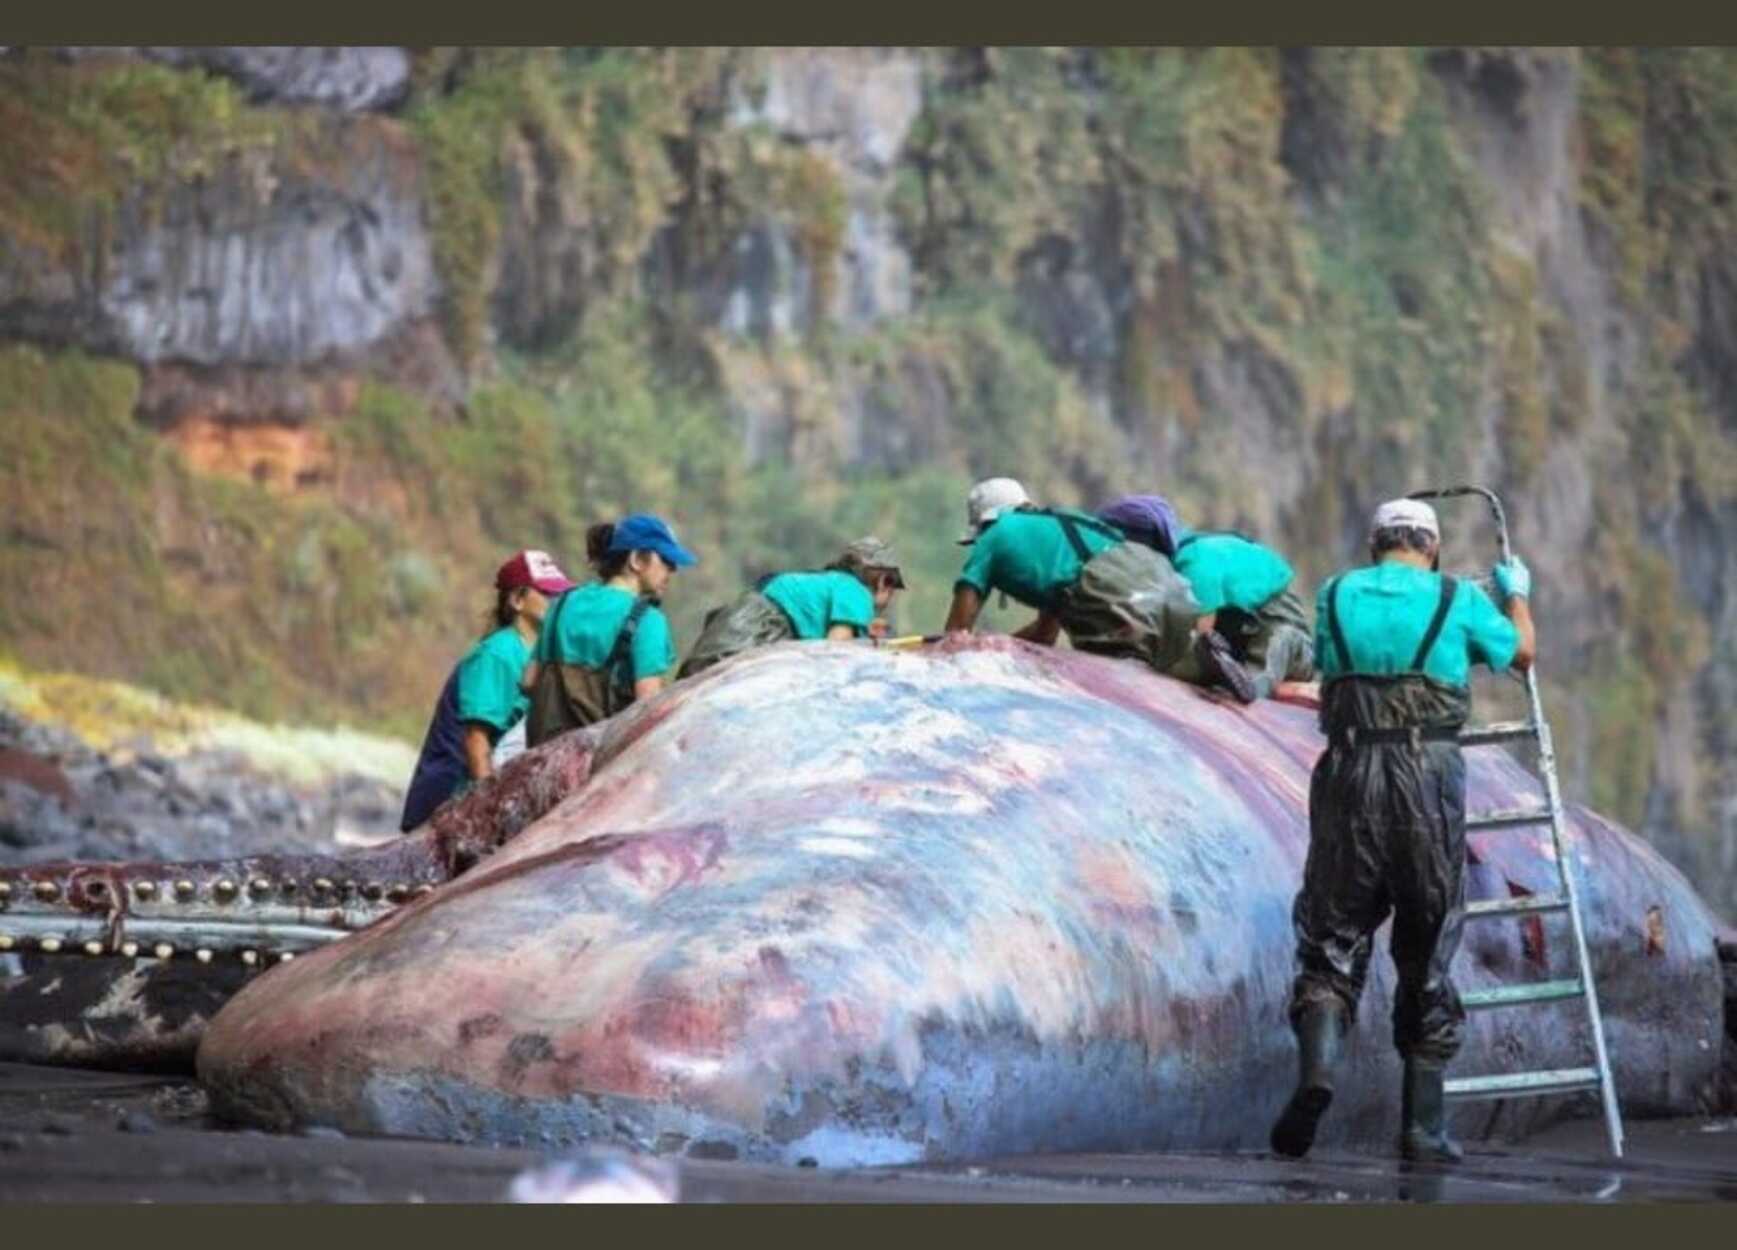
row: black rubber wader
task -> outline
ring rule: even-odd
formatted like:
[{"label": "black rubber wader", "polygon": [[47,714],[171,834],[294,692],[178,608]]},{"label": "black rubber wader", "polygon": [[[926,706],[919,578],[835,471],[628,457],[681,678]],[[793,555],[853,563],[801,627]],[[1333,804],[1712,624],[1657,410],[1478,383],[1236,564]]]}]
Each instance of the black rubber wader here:
[{"label": "black rubber wader", "polygon": [[[1464,919],[1465,767],[1457,736],[1470,712],[1470,691],[1441,682],[1420,672],[1453,596],[1452,579],[1445,579],[1442,601],[1409,673],[1391,676],[1343,675],[1325,683],[1320,722],[1329,742],[1311,776],[1309,849],[1293,915],[1299,969],[1291,996],[1290,1017],[1300,1045],[1323,1011],[1342,1011],[1347,1025],[1354,1023],[1371,956],[1374,931],[1392,913],[1391,952],[1398,980],[1393,1013],[1393,1042],[1407,1065],[1405,1141],[1434,1142],[1426,1157],[1450,1160],[1457,1150],[1441,1130],[1441,1073],[1462,1043],[1465,1011],[1449,974]],[[1309,1082],[1306,1072],[1287,1117]],[[1313,1122],[1290,1140],[1313,1136]],[[1344,649],[1337,629],[1328,644]]]}]

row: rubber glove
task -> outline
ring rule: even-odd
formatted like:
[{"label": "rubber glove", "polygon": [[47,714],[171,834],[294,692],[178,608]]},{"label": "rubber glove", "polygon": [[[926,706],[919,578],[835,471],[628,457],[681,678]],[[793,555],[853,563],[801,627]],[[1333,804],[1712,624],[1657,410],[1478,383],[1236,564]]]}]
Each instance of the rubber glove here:
[{"label": "rubber glove", "polygon": [[1531,576],[1528,567],[1517,555],[1509,560],[1497,563],[1491,571],[1495,585],[1502,594],[1505,600],[1514,596],[1529,598],[1531,587]]}]

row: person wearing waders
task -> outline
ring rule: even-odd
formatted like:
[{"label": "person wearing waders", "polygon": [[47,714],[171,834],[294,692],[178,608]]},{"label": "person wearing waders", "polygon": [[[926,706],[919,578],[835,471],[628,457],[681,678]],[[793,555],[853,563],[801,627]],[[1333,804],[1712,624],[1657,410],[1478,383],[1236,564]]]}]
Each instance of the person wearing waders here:
[{"label": "person wearing waders", "polygon": [[1142,659],[1159,672],[1168,672],[1189,654],[1200,609],[1186,583],[1165,558],[1144,544],[1129,541],[1120,529],[1086,512],[1060,508],[1038,508],[1015,479],[997,478],[976,483],[967,499],[968,528],[958,541],[972,548],[956,581],[952,606],[944,627],[947,632],[972,629],[990,592],[997,590],[1038,612],[1038,616],[1012,636],[1051,646],[1064,628],[1074,648],[1098,654]]},{"label": "person wearing waders", "polygon": [[599,722],[660,691],[677,658],[668,622],[659,601],[676,569],[696,564],[696,558],[678,543],[671,527],[659,517],[635,513],[615,523],[593,526],[587,533],[587,556],[601,579],[565,593],[547,612],[522,685],[530,699],[526,734],[527,746],[534,747],[563,732]]},{"label": "person wearing waders", "polygon": [[870,535],[850,543],[835,562],[818,571],[791,571],[770,575],[728,607],[714,610],[677,676],[687,678],[743,651],[783,640],[847,640],[867,635],[877,617],[886,611],[896,591],[905,587],[898,559],[890,544]]},{"label": "person wearing waders", "polygon": [[1182,523],[1168,501],[1158,495],[1128,495],[1098,510],[1096,516],[1120,528],[1131,540],[1144,543],[1169,560],[1187,582],[1203,613],[1196,621],[1193,647],[1169,671],[1169,675],[1201,685],[1223,683],[1245,704],[1272,696],[1282,683],[1310,681],[1314,671],[1312,640],[1304,604],[1292,588],[1294,570],[1279,553],[1239,533],[1194,531]]},{"label": "person wearing waders", "polygon": [[543,550],[520,551],[500,567],[495,577],[496,601],[486,632],[453,670],[441,691],[408,789],[401,818],[401,831],[408,832],[419,826],[444,802],[467,791],[471,785],[493,774],[491,750],[523,717],[529,705],[520,688],[521,676],[551,599],[575,586]]},{"label": "person wearing waders", "polygon": [[1392,1036],[1404,1064],[1400,1153],[1404,1159],[1457,1162],[1463,1151],[1445,1132],[1444,1069],[1460,1048],[1465,1012],[1448,972],[1464,921],[1465,771],[1457,736],[1470,711],[1469,665],[1525,669],[1532,662],[1536,637],[1528,605],[1530,573],[1518,558],[1494,566],[1493,582],[1505,602],[1506,617],[1478,585],[1438,573],[1440,532],[1434,509],[1420,501],[1400,498],[1375,511],[1370,538],[1371,565],[1342,573],[1324,584],[1317,597],[1316,662],[1322,673],[1321,726],[1328,742],[1310,778],[1310,844],[1293,914],[1298,967],[1288,1011],[1300,1050],[1299,1085],[1271,1131],[1272,1149],[1293,1158],[1306,1154],[1333,1095],[1335,1063],[1364,986],[1376,928],[1392,912],[1391,954],[1397,970]]}]

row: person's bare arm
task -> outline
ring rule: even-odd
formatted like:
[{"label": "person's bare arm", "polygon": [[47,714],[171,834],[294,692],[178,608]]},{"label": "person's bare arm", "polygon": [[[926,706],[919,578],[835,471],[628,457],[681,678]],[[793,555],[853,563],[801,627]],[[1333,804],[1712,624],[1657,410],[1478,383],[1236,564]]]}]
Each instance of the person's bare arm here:
[{"label": "person's bare arm", "polygon": [[1536,655],[1536,638],[1535,627],[1527,598],[1514,594],[1507,599],[1506,613],[1519,632],[1520,641],[1512,662],[1512,668],[1523,672],[1530,668]]},{"label": "person's bare arm", "polygon": [[854,627],[846,624],[834,624],[827,629],[825,639],[831,641],[842,641],[854,639],[857,635]]},{"label": "person's bare arm", "polygon": [[943,632],[969,631],[973,628],[982,608],[982,596],[973,588],[967,585],[956,586],[951,608]]},{"label": "person's bare arm", "polygon": [[1059,636],[1061,625],[1059,618],[1047,612],[1040,612],[1038,616],[1026,626],[1014,633],[1013,637],[1036,644],[1053,646]]},{"label": "person's bare arm", "polygon": [[467,770],[472,781],[480,781],[493,775],[492,749],[488,733],[484,726],[476,722],[465,722],[463,746]]},{"label": "person's bare arm", "polygon": [[641,701],[655,696],[664,688],[664,678],[660,676],[638,678],[633,685],[635,701]]},{"label": "person's bare arm", "polygon": [[525,666],[522,672],[519,685],[522,693],[530,695],[534,689],[540,675],[541,663],[536,660],[530,660]]}]

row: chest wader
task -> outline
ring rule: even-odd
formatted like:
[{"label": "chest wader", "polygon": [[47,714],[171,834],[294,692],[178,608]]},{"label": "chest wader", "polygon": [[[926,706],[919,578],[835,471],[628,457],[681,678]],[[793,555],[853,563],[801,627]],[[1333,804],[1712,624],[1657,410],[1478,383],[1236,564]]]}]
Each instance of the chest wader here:
[{"label": "chest wader", "polygon": [[[542,663],[537,680],[530,693],[530,704],[526,718],[526,747],[535,747],[562,733],[599,722],[622,711],[633,702],[632,645],[641,616],[655,601],[643,596],[634,602],[616,637],[609,656],[601,667],[580,666],[552,658]],[[548,627],[552,639],[558,638],[558,623],[570,592],[562,594]]]},{"label": "chest wader", "polygon": [[[1458,734],[1470,711],[1470,691],[1438,681],[1422,671],[1451,607],[1457,583],[1444,575],[1438,605],[1407,673],[1385,676],[1350,674],[1329,679],[1322,692],[1321,726],[1329,741],[1311,776],[1309,845],[1302,886],[1292,909],[1299,971],[1293,986],[1289,1013],[1301,1052],[1299,1085],[1272,1132],[1272,1145],[1280,1154],[1304,1155],[1333,1093],[1333,1069],[1344,1032],[1354,1020],[1368,970],[1374,932],[1392,912],[1390,951],[1397,971],[1392,1038],[1405,1063],[1401,1151],[1406,1157],[1453,1161],[1461,1154],[1444,1132],[1443,1071],[1461,1045],[1465,1012],[1448,971],[1459,944],[1464,913],[1465,775]],[[1327,625],[1342,672],[1353,668],[1336,612],[1338,580],[1327,589]]]},{"label": "chest wader", "polygon": [[1310,680],[1314,675],[1312,627],[1301,599],[1289,586],[1250,612],[1230,605],[1219,610],[1214,629],[1226,639],[1234,657],[1257,672],[1254,679],[1261,697],[1267,697],[1280,682]]},{"label": "chest wader", "polygon": [[1159,672],[1166,673],[1190,650],[1194,622],[1201,612],[1186,580],[1177,573],[1168,559],[1144,544],[1123,540],[1093,556],[1078,533],[1079,522],[1064,514],[1056,514],[1083,567],[1075,582],[1056,593],[1049,609],[1066,631],[1075,649],[1102,655],[1140,658]]},{"label": "chest wader", "polygon": [[764,645],[793,638],[795,634],[793,625],[783,610],[757,589],[746,592],[731,606],[713,609],[707,617],[699,638],[678,672],[678,678],[689,677],[739,653]]}]

